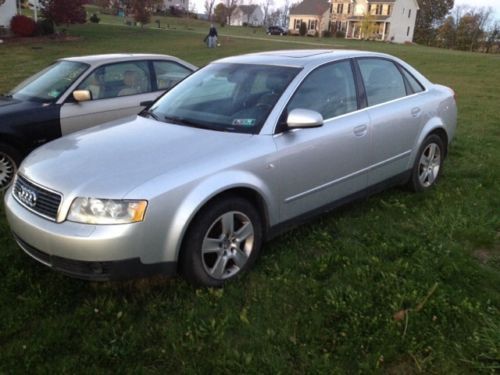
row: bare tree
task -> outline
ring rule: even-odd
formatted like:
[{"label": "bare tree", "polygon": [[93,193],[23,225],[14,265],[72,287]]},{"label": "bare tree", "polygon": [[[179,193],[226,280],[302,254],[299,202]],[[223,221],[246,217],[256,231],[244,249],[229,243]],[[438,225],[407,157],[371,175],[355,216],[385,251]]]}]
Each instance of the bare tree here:
[{"label": "bare tree", "polygon": [[263,19],[264,25],[268,25],[268,19],[270,7],[274,4],[273,0],[264,0],[261,5],[264,11],[264,21]]},{"label": "bare tree", "polygon": [[480,8],[476,8],[476,10],[471,12],[476,19],[475,27],[474,28],[472,38],[472,42],[470,46],[471,53],[474,49],[475,45],[478,41],[480,35],[485,32],[485,28],[490,18],[493,13],[493,7],[482,7]]},{"label": "bare tree", "polygon": [[205,11],[208,17],[208,21],[212,21],[213,8],[214,8],[215,0],[205,0],[204,5]]},{"label": "bare tree", "polygon": [[224,0],[225,5],[227,9],[227,15],[228,13],[227,19],[227,23],[230,24],[231,24],[231,15],[234,10],[238,5],[238,0]]}]

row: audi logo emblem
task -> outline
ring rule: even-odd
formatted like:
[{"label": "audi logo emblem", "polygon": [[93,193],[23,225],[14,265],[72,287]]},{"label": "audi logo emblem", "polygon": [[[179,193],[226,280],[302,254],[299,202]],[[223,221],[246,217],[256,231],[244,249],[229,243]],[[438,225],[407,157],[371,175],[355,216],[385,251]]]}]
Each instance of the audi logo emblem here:
[{"label": "audi logo emblem", "polygon": [[25,204],[30,207],[35,207],[37,202],[37,196],[36,192],[30,189],[21,186],[17,192],[17,196],[19,200]]}]

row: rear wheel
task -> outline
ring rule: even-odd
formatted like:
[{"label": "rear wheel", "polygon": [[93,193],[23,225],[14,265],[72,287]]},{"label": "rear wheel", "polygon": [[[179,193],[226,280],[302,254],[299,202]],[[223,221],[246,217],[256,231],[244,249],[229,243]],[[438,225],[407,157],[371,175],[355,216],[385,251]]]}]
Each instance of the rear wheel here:
[{"label": "rear wheel", "polygon": [[262,242],[262,225],[260,217],[256,209],[247,201],[238,197],[229,197],[212,202],[200,212],[190,226],[185,236],[181,256],[181,270],[186,279],[193,284],[214,287],[222,286],[226,280],[232,279],[251,268],[258,256]]},{"label": "rear wheel", "polygon": [[10,146],[2,143],[0,143],[0,191],[4,191],[9,187],[13,180],[17,171],[17,169],[21,159],[21,157],[18,151]]},{"label": "rear wheel", "polygon": [[430,188],[437,182],[441,172],[444,155],[444,147],[442,139],[438,136],[433,134],[426,138],[421,147],[416,159],[412,172],[412,176],[409,182],[410,187],[417,192],[424,191]]}]

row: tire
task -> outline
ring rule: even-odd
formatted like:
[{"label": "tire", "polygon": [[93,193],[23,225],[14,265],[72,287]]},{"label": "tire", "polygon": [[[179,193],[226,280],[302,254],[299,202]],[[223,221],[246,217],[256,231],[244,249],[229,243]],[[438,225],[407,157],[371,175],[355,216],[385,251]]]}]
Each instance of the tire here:
[{"label": "tire", "polygon": [[437,134],[430,134],[424,141],[419,150],[412,170],[412,174],[409,182],[409,186],[413,191],[418,192],[426,191],[436,184],[441,174],[444,157],[444,147],[442,139]]},{"label": "tire", "polygon": [[260,216],[255,207],[246,200],[236,196],[232,196],[216,200],[209,204],[198,213],[188,229],[184,238],[180,256],[180,270],[187,281],[196,286],[219,287],[223,286],[226,281],[233,279],[251,268],[258,256],[262,245],[262,224]]},{"label": "tire", "polygon": [[21,160],[21,155],[17,150],[10,146],[6,144],[0,143],[0,192],[5,191],[11,184],[16,174],[19,165]]}]

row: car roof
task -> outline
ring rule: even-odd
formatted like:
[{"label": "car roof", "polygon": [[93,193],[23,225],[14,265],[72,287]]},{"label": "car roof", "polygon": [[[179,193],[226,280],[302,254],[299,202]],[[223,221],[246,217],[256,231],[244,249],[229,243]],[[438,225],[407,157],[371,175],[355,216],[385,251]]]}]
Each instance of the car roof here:
[{"label": "car roof", "polygon": [[318,65],[332,61],[355,57],[372,56],[376,56],[393,58],[392,56],[384,54],[372,52],[352,50],[313,49],[299,49],[297,50],[282,50],[254,53],[225,58],[215,61],[217,63],[259,64],[283,66],[291,66],[303,68],[309,65]]},{"label": "car roof", "polygon": [[71,61],[84,63],[95,66],[107,63],[120,62],[126,60],[145,60],[143,59],[171,60],[179,62],[185,65],[190,66],[194,69],[196,69],[195,66],[173,56],[160,54],[131,53],[116,53],[112,54],[105,54],[91,55],[81,56],[62,58],[57,61]]}]

